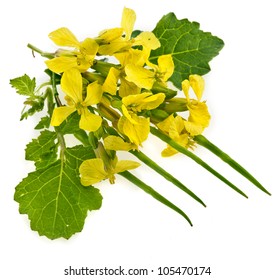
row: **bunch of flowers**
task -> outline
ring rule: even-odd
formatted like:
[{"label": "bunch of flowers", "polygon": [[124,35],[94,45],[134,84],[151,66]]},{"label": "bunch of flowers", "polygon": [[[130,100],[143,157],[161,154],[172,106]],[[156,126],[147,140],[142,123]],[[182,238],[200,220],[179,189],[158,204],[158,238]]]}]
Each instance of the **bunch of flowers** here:
[{"label": "bunch of flowers", "polygon": [[[15,199],[20,205],[20,213],[29,215],[32,229],[52,239],[61,237],[68,238],[73,234],[82,230],[87,212],[101,208],[102,197],[95,185],[107,180],[113,184],[119,174],[167,206],[179,213],[192,225],[188,216],[179,208],[129,171],[138,167],[143,163],[185,192],[198,202],[205,206],[204,202],[186,186],[142,152],[142,146],[151,133],[167,144],[161,152],[162,157],[170,157],[177,153],[181,153],[189,157],[237,192],[246,197],[245,193],[192,152],[198,144],[211,151],[263,191],[270,194],[258,181],[241,166],[202,135],[204,129],[209,126],[210,116],[206,102],[203,100],[204,80],[202,76],[210,70],[208,63],[223,48],[223,41],[207,32],[200,31],[198,23],[177,19],[173,13],[168,14],[160,20],[153,32],[134,30],[136,15],[132,9],[124,8],[120,27],[104,30],[95,37],[89,37],[81,41],[65,26],[50,33],[49,37],[59,48],[53,53],[45,53],[29,43],[28,47],[45,58],[46,70],[50,80],[37,87],[35,79],[25,75],[11,80],[11,84],[18,93],[27,97],[21,120],[42,110],[45,114],[34,129],[40,130],[40,135],[28,144],[26,150],[26,159],[34,161],[36,170],[23,179],[16,188]],[[137,160],[120,160],[117,155],[117,151],[125,151],[135,156]],[[72,135],[80,142],[75,147],[66,147],[66,134]]]}]

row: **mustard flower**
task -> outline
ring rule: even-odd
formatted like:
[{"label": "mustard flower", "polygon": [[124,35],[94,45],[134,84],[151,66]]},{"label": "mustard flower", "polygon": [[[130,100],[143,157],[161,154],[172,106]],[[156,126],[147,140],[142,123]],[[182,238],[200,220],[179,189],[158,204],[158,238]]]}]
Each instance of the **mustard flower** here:
[{"label": "mustard flower", "polygon": [[135,169],[141,165],[137,162],[129,160],[120,160],[119,162],[116,156],[115,159],[110,161],[110,163],[106,165],[103,160],[104,159],[98,158],[90,159],[83,161],[79,168],[81,183],[84,186],[88,186],[99,182],[106,179],[109,179],[110,183],[113,184],[115,183],[115,174],[128,170]]},{"label": "mustard flower", "polygon": [[149,69],[139,65],[131,64],[126,65],[125,70],[126,76],[126,80],[135,84],[140,88],[144,88],[148,90],[152,89],[155,82],[157,82],[162,85],[166,86],[166,83],[173,73],[174,69],[174,65],[173,60],[171,55],[163,55],[158,58],[158,65],[151,63],[147,60],[146,64],[150,67]]},{"label": "mustard flower", "polygon": [[[199,101],[201,100],[204,88],[204,81],[202,77],[196,74],[189,76],[189,80],[184,80],[182,83],[182,89],[187,100],[187,107],[189,111],[189,116],[187,121],[185,121],[185,127],[188,132],[193,136],[201,134],[204,130],[209,124],[211,118],[206,104],[207,103]],[[189,91],[190,85],[198,100],[190,99]]]},{"label": "mustard flower", "polygon": [[133,143],[138,146],[144,141],[146,140],[150,131],[150,119],[138,115],[140,112],[157,108],[164,101],[165,97],[164,93],[153,94],[149,92],[145,92],[140,94],[134,95],[130,95],[122,98],[122,105],[121,107],[123,115],[119,120],[118,127],[119,131],[128,137],[131,143]]},{"label": "mustard flower", "polygon": [[70,50],[61,49],[56,52],[57,57],[56,57],[45,62],[50,70],[56,73],[61,73],[69,69],[74,68],[78,69],[79,71],[84,72],[93,65],[93,62],[99,46],[95,40],[90,38],[86,38],[83,42],[79,42],[75,36],[68,28],[62,27],[50,33],[49,36],[50,38],[56,45],[65,47],[74,48]]},{"label": "mustard flower", "polygon": [[112,55],[116,53],[129,50],[133,46],[142,46],[148,50],[156,49],[156,48],[160,47],[160,42],[152,32],[141,32],[136,38],[131,38],[131,36],[134,26],[136,20],[136,16],[135,12],[131,9],[124,7],[121,22],[121,28],[115,28],[104,30],[100,33],[98,37],[100,44],[99,50],[98,52],[102,55]]},{"label": "mustard flower", "polygon": [[51,121],[51,125],[55,126],[59,126],[69,115],[76,111],[77,111],[80,116],[79,128],[90,131],[96,131],[100,126],[102,122],[101,117],[90,112],[88,108],[89,106],[94,105],[100,102],[102,95],[102,86],[95,82],[92,83],[87,86],[87,94],[84,100],[82,94],[82,77],[80,73],[77,69],[71,69],[64,72],[61,79],[61,88],[66,94],[65,98],[67,102],[68,106],[64,106],[58,107],[54,109]]}]

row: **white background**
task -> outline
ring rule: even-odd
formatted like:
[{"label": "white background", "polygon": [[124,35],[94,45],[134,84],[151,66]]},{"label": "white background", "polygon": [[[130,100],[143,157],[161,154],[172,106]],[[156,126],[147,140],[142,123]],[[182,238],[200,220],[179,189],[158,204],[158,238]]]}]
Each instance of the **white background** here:
[{"label": "white background", "polygon": [[[0,278],[5,280],[24,279],[141,279],[186,279],[182,276],[157,277],[157,267],[162,266],[211,266],[212,275],[187,277],[187,279],[258,279],[275,280],[275,224],[274,119],[275,90],[274,85],[274,33],[275,19],[271,0],[251,1],[192,0],[124,1],[120,0],[80,1],[20,1],[10,0],[1,4],[0,26],[1,30],[1,73],[0,77],[1,115],[1,140],[0,231]],[[161,17],[172,10],[178,17],[200,22],[202,30],[211,32],[224,40],[225,46],[218,57],[211,62],[212,71],[205,76],[206,86],[204,97],[207,101],[212,117],[212,122],[205,135],[253,173],[274,196],[267,196],[224,164],[201,148],[196,150],[196,154],[202,157],[244,190],[250,198],[246,200],[183,155],[163,160],[159,154],[165,145],[152,136],[144,146],[144,151],[204,199],[208,207],[204,209],[177,188],[155,175],[144,166],[134,172],[184,210],[191,218],[194,224],[192,228],[178,214],[167,208],[134,186],[119,178],[116,185],[111,186],[106,182],[99,186],[104,197],[102,209],[89,214],[83,231],[68,240],[61,239],[52,241],[30,230],[27,217],[19,214],[17,203],[13,201],[14,187],[33,169],[33,165],[24,160],[25,145],[34,137],[33,126],[38,122],[38,117],[19,122],[23,99],[9,85],[9,80],[25,73],[43,80],[44,61],[37,55],[35,60],[26,45],[31,43],[46,51],[52,51],[54,46],[47,37],[48,33],[62,26],[70,28],[80,40],[89,36],[94,36],[102,29],[119,26],[123,6],[134,9],[137,14],[136,29],[152,30]],[[115,268],[120,265],[126,268],[147,268],[156,272],[146,277],[74,277],[64,276],[64,269],[71,265],[76,268],[87,266],[91,268]]]}]

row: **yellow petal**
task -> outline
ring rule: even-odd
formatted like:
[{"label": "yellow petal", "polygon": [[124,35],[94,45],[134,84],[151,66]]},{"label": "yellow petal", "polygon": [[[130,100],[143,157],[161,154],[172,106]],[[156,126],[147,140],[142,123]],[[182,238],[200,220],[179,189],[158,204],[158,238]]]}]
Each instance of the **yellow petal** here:
[{"label": "yellow petal", "polygon": [[79,42],[75,36],[68,28],[64,27],[63,27],[54,31],[49,34],[49,37],[56,45],[61,46],[75,47],[78,48],[80,43]]},{"label": "yellow petal", "polygon": [[123,28],[113,28],[111,29],[107,29],[100,32],[99,37],[101,39],[105,42],[103,43],[108,43],[118,39],[122,37],[123,33]]},{"label": "yellow petal", "polygon": [[119,92],[119,96],[123,98],[129,95],[136,94],[140,94],[141,90],[137,85],[133,83],[128,81],[122,77],[120,77],[120,83]]},{"label": "yellow petal", "polygon": [[63,73],[61,80],[61,87],[62,89],[75,103],[76,104],[80,102],[82,102],[82,77],[78,69],[69,69]]},{"label": "yellow petal", "polygon": [[87,95],[83,103],[84,106],[88,106],[97,104],[101,101],[103,92],[102,87],[103,86],[97,83],[99,82],[95,81],[87,86]]},{"label": "yellow petal", "polygon": [[121,107],[123,115],[127,118],[127,121],[128,119],[131,123],[136,124],[137,124],[139,123],[135,121],[132,116],[136,116],[134,114],[130,114],[127,109],[125,105],[123,103]]},{"label": "yellow petal", "polygon": [[117,84],[119,78],[120,72],[119,70],[113,67],[111,67],[105,80],[103,86],[103,91],[108,93],[112,95],[116,95],[118,85]]},{"label": "yellow petal", "polygon": [[119,161],[118,161],[115,168],[114,173],[118,173],[123,172],[127,170],[131,170],[136,168],[140,166],[140,163],[134,161],[128,160],[121,160]]},{"label": "yellow petal", "polygon": [[163,75],[162,78],[165,81],[167,81],[172,75],[174,71],[174,63],[171,55],[163,55],[158,58],[158,60],[159,72]]},{"label": "yellow petal", "polygon": [[180,116],[176,116],[171,124],[170,128],[169,129],[169,135],[171,139],[176,140],[179,138],[182,133],[182,132],[185,127],[185,121]]},{"label": "yellow petal", "polygon": [[75,67],[78,71],[79,69],[79,72],[84,72],[88,70],[90,68],[91,64],[91,63],[87,61],[85,56],[81,55],[78,55],[77,58],[77,66]]},{"label": "yellow petal", "polygon": [[184,94],[187,99],[188,103],[189,101],[189,94],[190,84],[189,80],[185,79],[181,84],[182,88]]},{"label": "yellow petal", "polygon": [[98,129],[101,125],[102,121],[101,117],[92,113],[86,108],[82,112],[79,124],[79,127],[84,130],[90,131],[94,131],[98,130]]},{"label": "yellow petal", "polygon": [[109,176],[108,175],[104,169],[104,164],[102,159],[96,158],[95,159],[91,159],[83,161],[79,168],[80,175],[81,179],[81,184],[85,186],[88,186],[101,181],[107,178]]},{"label": "yellow petal", "polygon": [[128,151],[133,149],[137,149],[137,147],[135,144],[126,142],[120,137],[111,135],[110,135],[105,138],[104,139],[104,145],[106,149],[118,151],[119,150],[124,151]]},{"label": "yellow petal", "polygon": [[143,102],[145,98],[153,94],[149,92],[147,92],[143,93],[134,95],[130,95],[123,98],[122,101],[123,103],[126,107],[131,106],[131,107],[134,111],[134,106],[138,106],[139,105]]},{"label": "yellow petal", "polygon": [[154,50],[160,47],[161,45],[157,37],[152,32],[144,31],[146,32],[141,32],[135,39],[133,46],[137,45],[141,45],[148,49],[153,50]]},{"label": "yellow petal", "polygon": [[[139,107],[139,111],[146,110],[151,110],[156,108],[161,104],[164,102],[165,98],[165,94],[163,93],[158,93],[156,94],[151,94],[151,95],[144,98],[141,103]],[[144,92],[143,94],[145,94]]]},{"label": "yellow petal", "polygon": [[161,154],[163,157],[169,157],[174,155],[178,153],[178,151],[170,146],[166,146],[168,147],[162,151]]},{"label": "yellow petal", "polygon": [[198,100],[200,101],[201,98],[204,90],[204,84],[205,86],[204,79],[202,77],[196,74],[192,75],[190,75],[189,78],[190,84]]},{"label": "yellow petal", "polygon": [[148,57],[147,58],[147,54],[145,51],[131,48],[126,52],[117,53],[114,55],[119,61],[122,66],[126,66],[128,64],[134,64],[138,66],[143,66],[145,63]]},{"label": "yellow petal", "polygon": [[[94,39],[88,38],[86,38],[80,45],[80,49],[81,53],[85,54],[86,55],[95,56],[98,50],[98,46],[99,47],[97,43]],[[91,60],[91,64],[92,66],[92,62]]]},{"label": "yellow petal", "polygon": [[58,126],[71,114],[76,110],[74,107],[62,106],[64,107],[58,107],[54,109],[53,114],[51,120],[51,125],[54,126]]},{"label": "yellow petal", "polygon": [[123,133],[128,137],[130,141],[138,146],[147,139],[148,136],[150,131],[150,123],[149,118],[138,117],[138,116],[133,115],[134,120],[139,124],[134,124],[127,119],[128,118],[123,117],[118,121],[121,122],[122,120],[122,124],[119,124],[120,130],[122,127],[122,133]]},{"label": "yellow petal", "polygon": [[203,127],[206,128],[209,124],[211,116],[209,114],[207,105],[203,102],[197,102],[195,101],[188,105],[188,107],[190,114],[188,121],[190,121],[199,124]]},{"label": "yellow petal", "polygon": [[124,29],[125,33],[125,39],[128,40],[130,39],[134,26],[136,19],[136,13],[131,9],[124,7],[122,17],[121,23],[121,27]]},{"label": "yellow petal", "polygon": [[172,113],[171,115],[161,122],[158,123],[157,126],[159,129],[166,133],[169,133],[170,128],[173,122],[174,122],[174,117]]},{"label": "yellow petal", "polygon": [[155,74],[154,72],[139,66],[137,66],[133,64],[127,64],[125,68],[125,72],[127,76],[126,75],[126,80],[127,80],[136,84],[138,87],[148,89],[148,90],[152,88],[155,81]]},{"label": "yellow petal", "polygon": [[57,73],[62,73],[72,68],[74,68],[78,66],[77,61],[77,57],[73,56],[74,57],[60,56],[62,57],[58,57],[45,61],[45,62],[47,66],[52,72]]},{"label": "yellow petal", "polygon": [[104,45],[100,45],[99,50],[98,48],[98,53],[102,55],[112,55],[115,53],[129,49],[131,46],[131,42],[119,39],[118,39],[114,41],[113,41],[108,44]]}]

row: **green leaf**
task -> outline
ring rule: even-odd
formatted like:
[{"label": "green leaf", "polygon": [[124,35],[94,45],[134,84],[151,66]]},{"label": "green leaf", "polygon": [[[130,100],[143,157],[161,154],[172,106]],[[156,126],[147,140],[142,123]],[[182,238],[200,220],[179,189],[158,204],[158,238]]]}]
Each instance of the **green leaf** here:
[{"label": "green leaf", "polygon": [[83,228],[86,216],[88,211],[99,209],[101,207],[102,197],[98,189],[91,187],[83,187],[80,182],[78,172],[79,166],[84,159],[90,158],[94,155],[90,153],[91,149],[81,146],[65,149],[64,158],[55,162],[46,168],[38,170],[29,174],[16,188],[14,198],[19,204],[19,210],[21,214],[27,214],[30,220],[31,228],[39,233],[39,235],[43,235],[51,239],[61,238],[62,237],[68,239],[74,234],[81,231]]},{"label": "green leaf", "polygon": [[35,127],[36,130],[44,129],[45,128],[49,128],[51,119],[50,118],[49,116],[44,116],[46,117],[42,117],[39,122]]},{"label": "green leaf", "polygon": [[65,135],[68,134],[74,134],[74,133],[79,131],[80,130],[79,126],[80,116],[77,112],[73,112],[59,127],[58,130],[62,132],[61,133]]},{"label": "green leaf", "polygon": [[35,164],[37,169],[46,167],[50,164],[56,161],[57,157],[57,144],[56,142],[57,136],[56,132],[54,132],[47,130],[43,130],[45,131],[42,131],[37,139],[33,139],[27,146],[25,152],[25,156],[26,160],[27,160],[35,161]]},{"label": "green leaf", "polygon": [[195,74],[204,75],[210,71],[209,61],[220,53],[218,52],[224,47],[224,41],[208,32],[204,32],[198,28],[200,28],[199,23],[195,22],[191,22],[187,19],[178,20],[174,13],[169,13],[162,18],[158,23],[153,32],[159,40],[162,46],[156,50],[152,50],[150,60],[155,63],[156,63],[158,57],[167,54],[171,54],[175,65],[174,73],[170,79],[177,88],[181,89],[181,83],[184,79],[188,78],[190,74]]},{"label": "green leaf", "polygon": [[26,74],[22,76],[17,78],[11,79],[10,82],[11,86],[16,89],[16,92],[21,95],[32,96],[34,95],[36,84],[35,78],[32,79],[27,75]]}]

